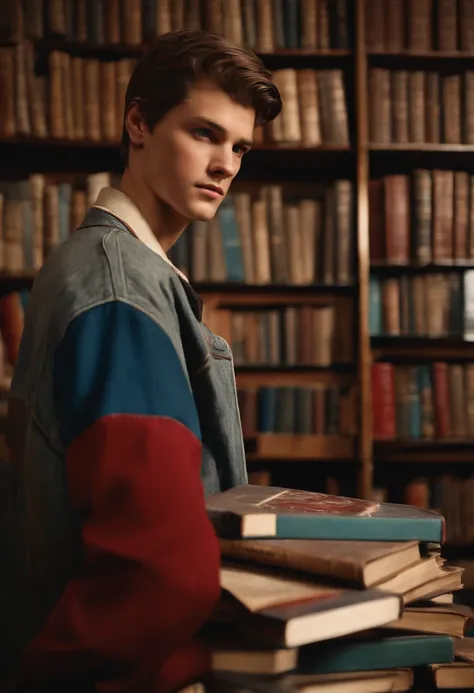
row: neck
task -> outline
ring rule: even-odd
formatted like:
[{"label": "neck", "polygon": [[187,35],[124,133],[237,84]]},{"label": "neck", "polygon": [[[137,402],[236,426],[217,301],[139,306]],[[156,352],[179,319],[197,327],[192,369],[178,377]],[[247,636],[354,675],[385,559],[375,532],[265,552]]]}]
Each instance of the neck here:
[{"label": "neck", "polygon": [[131,173],[128,167],[122,177],[119,186],[119,190],[128,196],[137,207],[148,223],[158,241],[166,253],[173,246],[189,223],[189,221],[179,214],[168,205],[155,196],[143,180],[137,181]]}]

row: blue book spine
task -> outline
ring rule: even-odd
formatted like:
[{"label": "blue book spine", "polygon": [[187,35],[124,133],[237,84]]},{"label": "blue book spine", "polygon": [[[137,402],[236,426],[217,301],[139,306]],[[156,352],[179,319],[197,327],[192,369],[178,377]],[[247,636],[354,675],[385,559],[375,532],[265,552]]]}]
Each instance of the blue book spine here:
[{"label": "blue book spine", "polygon": [[298,7],[299,3],[298,0],[285,0],[285,30],[286,48],[293,49],[299,48],[299,26]]},{"label": "blue book spine", "polygon": [[219,210],[219,215],[227,270],[228,280],[243,283],[245,280],[243,259],[238,227],[236,219],[234,207],[231,198],[228,198],[223,201]]},{"label": "blue book spine", "polygon": [[59,209],[59,239],[60,243],[64,242],[69,237],[71,229],[70,217],[71,207],[71,203],[72,185],[65,183],[58,185]]},{"label": "blue book spine", "polygon": [[23,255],[24,269],[31,272],[34,268],[33,257],[33,233],[34,225],[30,187],[28,181],[23,181],[18,184],[18,190],[21,201],[21,218],[23,237],[22,236],[23,250]]},{"label": "blue book spine", "polygon": [[444,531],[442,517],[425,518],[395,517],[333,516],[317,516],[292,514],[284,515],[277,515],[275,538],[298,539],[314,539],[360,541],[409,541],[413,540],[442,543],[444,539]]},{"label": "blue book spine", "polygon": [[273,387],[261,387],[258,393],[258,430],[263,433],[274,432],[277,427],[277,388]]},{"label": "blue book spine", "polygon": [[379,280],[371,276],[369,286],[369,331],[371,336],[381,335],[383,330],[382,327],[382,312],[381,289]]}]

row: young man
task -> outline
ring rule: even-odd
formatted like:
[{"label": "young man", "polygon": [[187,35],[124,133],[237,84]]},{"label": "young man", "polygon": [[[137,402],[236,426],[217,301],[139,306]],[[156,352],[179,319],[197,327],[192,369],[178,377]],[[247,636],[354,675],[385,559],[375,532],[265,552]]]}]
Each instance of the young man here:
[{"label": "young man", "polygon": [[8,596],[11,618],[9,634],[20,675],[17,690],[39,690],[42,684],[69,691],[72,680],[93,685],[93,691],[170,691],[199,674],[202,664],[192,639],[208,618],[219,597],[219,546],[206,514],[205,496],[247,481],[231,354],[228,345],[201,323],[201,301],[183,276],[169,262],[165,254],[192,220],[213,218],[252,143],[253,126],[272,120],[281,110],[280,95],[257,57],[205,32],[181,31],[163,35],[135,69],[126,94],[122,150],[126,167],[119,190],[103,189],[81,226],[47,263],[36,279],[30,298],[9,409],[12,457],[19,479],[12,523],[21,524],[21,535],[15,536],[16,559],[10,562],[13,587]]}]

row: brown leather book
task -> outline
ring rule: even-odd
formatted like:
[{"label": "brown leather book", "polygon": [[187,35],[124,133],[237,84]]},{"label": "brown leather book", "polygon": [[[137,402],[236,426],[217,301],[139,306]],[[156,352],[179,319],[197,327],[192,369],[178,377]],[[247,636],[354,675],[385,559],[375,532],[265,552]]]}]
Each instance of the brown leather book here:
[{"label": "brown leather book", "polygon": [[436,27],[437,49],[441,51],[456,51],[458,47],[458,33],[457,0],[438,0],[437,5],[437,18]]},{"label": "brown leather book", "polygon": [[294,571],[337,579],[358,587],[371,587],[419,562],[421,558],[418,542],[390,542],[336,541],[275,539],[269,540],[236,540],[220,539],[220,545],[223,558],[249,562],[255,565],[270,565]]},{"label": "brown leather book", "polygon": [[474,51],[474,0],[459,0],[459,29],[460,49],[463,51]]},{"label": "brown leather book", "polygon": [[409,72],[408,77],[408,88],[409,96],[408,100],[409,106],[409,140],[413,143],[424,143],[426,140],[426,135],[425,126],[426,122],[425,113],[425,72],[416,70],[418,71]]},{"label": "brown leather book", "polygon": [[392,128],[393,142],[398,143],[406,143],[410,141],[409,130],[409,101],[408,72],[404,70],[396,70],[391,73],[391,94]]},{"label": "brown leather book", "polygon": [[453,253],[454,263],[464,264],[468,258],[467,251],[469,212],[469,175],[465,172],[457,170],[454,174],[454,210],[453,233]]},{"label": "brown leather book", "polygon": [[426,142],[431,143],[441,143],[441,122],[440,115],[441,111],[440,90],[440,73],[430,71],[426,73],[425,81],[426,91],[426,99],[425,103],[426,107]]},{"label": "brown leather book", "polygon": [[450,144],[458,144],[462,143],[461,113],[461,75],[449,75],[442,78],[442,119],[443,127],[442,134],[443,142]]},{"label": "brown leather book", "polygon": [[101,135],[100,93],[101,92],[100,77],[100,62],[96,59],[84,59],[84,85],[85,107],[85,130],[86,138],[93,141],[101,141]]},{"label": "brown leather book", "polygon": [[[384,27],[385,31],[384,44],[385,52],[392,52],[397,53],[402,52],[405,47],[405,4],[403,0],[385,0],[383,2],[385,15],[384,20]],[[372,12],[374,7],[370,5]]]},{"label": "brown leather book", "polygon": [[373,143],[390,143],[392,140],[391,115],[390,71],[382,68],[372,68],[369,72],[369,140]]},{"label": "brown leather book", "polygon": [[101,87],[100,91],[101,99],[101,130],[102,138],[107,141],[114,142],[118,141],[121,136],[121,132],[117,132],[116,101],[117,103],[117,63],[112,61],[100,62],[100,83]]},{"label": "brown leather book", "polygon": [[433,0],[411,0],[406,5],[408,13],[408,39],[407,41],[408,49],[414,52],[424,52],[431,51],[433,47],[432,36],[432,22]]},{"label": "brown leather book", "polygon": [[409,179],[407,175],[389,175],[384,178],[385,200],[385,211],[386,255],[387,262],[393,264],[408,264],[410,255],[410,204]]}]

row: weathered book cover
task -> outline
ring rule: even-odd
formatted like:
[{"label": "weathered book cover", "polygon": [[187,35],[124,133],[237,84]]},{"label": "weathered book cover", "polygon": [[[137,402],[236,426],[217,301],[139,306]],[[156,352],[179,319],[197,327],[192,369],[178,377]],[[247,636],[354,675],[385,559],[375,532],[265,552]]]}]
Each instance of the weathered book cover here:
[{"label": "weathered book cover", "polygon": [[372,541],[408,541],[413,540],[443,543],[445,539],[445,520],[439,513],[405,505],[383,503],[292,489],[243,485],[212,496],[207,501],[208,513],[218,535],[224,538],[259,538],[268,537],[294,539],[328,539]]},{"label": "weathered book cover", "polygon": [[221,552],[224,558],[247,561],[259,565],[268,565],[321,576],[331,577],[359,587],[368,587],[373,586],[420,561],[420,551],[418,541],[402,542],[330,541],[307,539],[271,539],[241,540],[221,539]]}]

